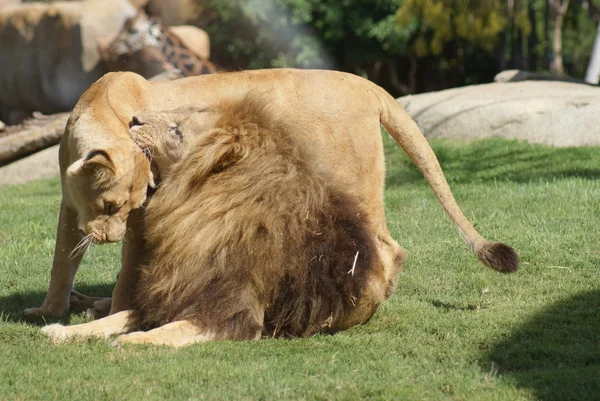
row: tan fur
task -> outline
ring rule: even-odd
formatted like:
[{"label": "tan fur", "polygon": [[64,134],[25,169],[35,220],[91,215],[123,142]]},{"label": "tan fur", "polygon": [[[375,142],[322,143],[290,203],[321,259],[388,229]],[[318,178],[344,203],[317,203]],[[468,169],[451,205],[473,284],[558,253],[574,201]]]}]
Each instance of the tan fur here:
[{"label": "tan fur", "polygon": [[[146,222],[150,261],[142,276],[134,301],[144,327],[164,326],[159,329],[121,337],[118,342],[140,342],[180,346],[195,342],[222,339],[257,339],[261,336],[308,336],[323,330],[333,332],[367,321],[395,284],[400,265],[388,283],[362,211],[350,191],[331,190],[328,174],[316,171],[310,158],[292,138],[294,128],[277,119],[270,110],[267,97],[252,94],[239,101],[222,103],[212,110],[165,113],[186,121],[177,123],[180,134],[172,135],[172,124],[165,119],[151,123],[136,117],[137,127],[144,129],[142,142],[156,157],[173,152],[175,145],[163,146],[171,140],[185,147],[181,137],[192,136],[190,153],[162,167],[173,170],[162,183],[147,211]],[[48,329],[56,339],[67,338],[68,329]],[[90,336],[98,335],[97,322],[90,326]],[[82,335],[83,326],[72,329],[73,335]],[[216,122],[207,128],[207,114],[213,114],[208,119]]]},{"label": "tan fur", "polygon": [[[377,247],[378,258],[382,263],[386,281],[393,277],[406,253],[391,237],[386,226],[383,203],[384,165],[380,127],[382,123],[416,164],[467,243],[483,262],[500,271],[515,271],[519,260],[510,248],[493,245],[479,234],[465,217],[455,201],[432,150],[414,122],[389,94],[375,84],[354,75],[332,71],[278,69],[204,75],[167,82],[149,82],[132,73],[110,73],[90,89],[82,98],[74,111],[61,146],[61,170],[63,174],[63,203],[57,236],[57,244],[49,292],[41,309],[30,310],[34,314],[58,314],[66,312],[68,296],[79,261],[65,258],[78,243],[76,218],[85,214],[85,209],[107,193],[115,192],[125,197],[129,196],[128,188],[140,188],[150,180],[150,167],[140,162],[134,163],[137,152],[133,147],[118,144],[121,138],[129,138],[128,127],[131,117],[142,110],[169,110],[188,104],[211,108],[228,99],[243,99],[249,92],[258,91],[268,94],[273,111],[293,129],[290,139],[302,147],[318,171],[328,173],[332,190],[351,188]],[[145,254],[143,239],[139,235],[144,226],[140,213],[136,211],[129,216],[128,226],[132,233],[126,237],[123,265],[113,296],[112,313],[131,308],[131,289],[137,279],[139,266]],[[105,141],[121,178],[99,192],[92,192],[94,182],[84,181],[70,186],[67,169],[99,146],[98,141]],[[492,257],[498,248],[502,250],[504,257]],[[97,217],[88,213],[87,221]]]}]

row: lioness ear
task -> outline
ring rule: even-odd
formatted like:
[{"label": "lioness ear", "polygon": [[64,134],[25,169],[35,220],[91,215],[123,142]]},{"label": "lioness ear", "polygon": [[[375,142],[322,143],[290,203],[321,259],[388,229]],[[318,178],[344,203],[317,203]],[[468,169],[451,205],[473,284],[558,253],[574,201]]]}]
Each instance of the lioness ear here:
[{"label": "lioness ear", "polygon": [[90,168],[105,167],[115,174],[115,166],[109,154],[104,150],[96,149],[89,152],[85,157],[83,161],[83,167],[92,167]]},{"label": "lioness ear", "polygon": [[69,166],[67,170],[67,175],[77,175],[85,169],[91,169],[99,167],[104,167],[103,171],[108,172],[111,176],[116,173],[115,166],[112,160],[107,152],[103,150],[91,150],[85,157],[78,160]]}]

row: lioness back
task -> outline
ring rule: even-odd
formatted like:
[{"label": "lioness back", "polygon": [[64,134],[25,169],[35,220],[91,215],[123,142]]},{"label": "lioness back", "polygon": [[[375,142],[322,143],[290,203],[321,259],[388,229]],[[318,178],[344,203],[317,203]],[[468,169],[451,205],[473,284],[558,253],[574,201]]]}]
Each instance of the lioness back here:
[{"label": "lioness back", "polygon": [[[215,112],[215,126],[204,131],[193,124],[194,118],[178,126],[181,136],[196,135],[196,141],[188,153],[172,165],[170,174],[164,179],[147,210],[147,241],[153,252],[150,265],[145,268],[137,294],[137,303],[147,326],[159,326],[173,321],[188,320],[216,338],[249,339],[262,334],[304,336],[323,330],[334,331],[347,326],[349,312],[360,309],[366,311],[360,318],[352,319],[352,325],[366,321],[383,298],[375,300],[367,296],[371,278],[383,278],[383,269],[378,259],[375,244],[361,215],[362,210],[353,196],[328,187],[326,176],[319,174],[302,148],[287,136],[287,128],[269,109],[269,103],[261,96],[247,96],[242,102],[222,103]],[[156,119],[156,127],[147,119],[143,126],[149,137],[169,127],[164,120]],[[157,147],[152,149],[156,156],[166,149]]]}]

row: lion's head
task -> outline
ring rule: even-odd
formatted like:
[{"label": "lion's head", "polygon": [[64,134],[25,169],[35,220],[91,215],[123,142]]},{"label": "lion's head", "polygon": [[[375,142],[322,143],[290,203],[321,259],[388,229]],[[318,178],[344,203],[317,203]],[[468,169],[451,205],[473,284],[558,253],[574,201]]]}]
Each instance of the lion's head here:
[{"label": "lion's head", "polygon": [[136,113],[129,124],[131,137],[135,142],[149,158],[156,167],[153,171],[155,180],[159,180],[161,174],[167,173],[172,165],[181,159],[190,148],[191,143],[203,132],[208,131],[214,124],[217,115],[216,110],[192,105],[185,105],[173,110],[160,112],[149,110]]}]

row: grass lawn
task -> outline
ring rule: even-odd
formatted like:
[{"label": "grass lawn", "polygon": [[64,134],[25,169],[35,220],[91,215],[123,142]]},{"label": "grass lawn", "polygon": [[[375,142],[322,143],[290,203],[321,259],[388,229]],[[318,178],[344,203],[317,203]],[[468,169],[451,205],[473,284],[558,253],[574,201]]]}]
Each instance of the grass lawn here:
[{"label": "grass lawn", "polygon": [[[386,137],[388,171],[387,210],[390,232],[410,253],[395,295],[381,307],[368,324],[333,336],[321,335],[308,339],[208,343],[177,350],[136,346],[113,349],[104,340],[54,346],[39,332],[40,323],[26,321],[20,313],[24,308],[41,304],[45,294],[53,252],[60,193],[58,178],[0,190],[0,400],[141,400],[264,399],[346,400],[350,399],[429,400],[591,400],[600,398],[600,148],[557,149],[498,139],[463,143],[436,140],[432,141],[459,204],[484,237],[511,244],[521,256],[521,270],[515,275],[503,275],[485,269],[466,248],[422,178],[403,153]],[[87,295],[109,295],[120,263],[120,246],[106,245],[88,250],[76,279],[76,288]],[[61,320],[70,323],[83,322],[82,316],[70,316]]]}]

